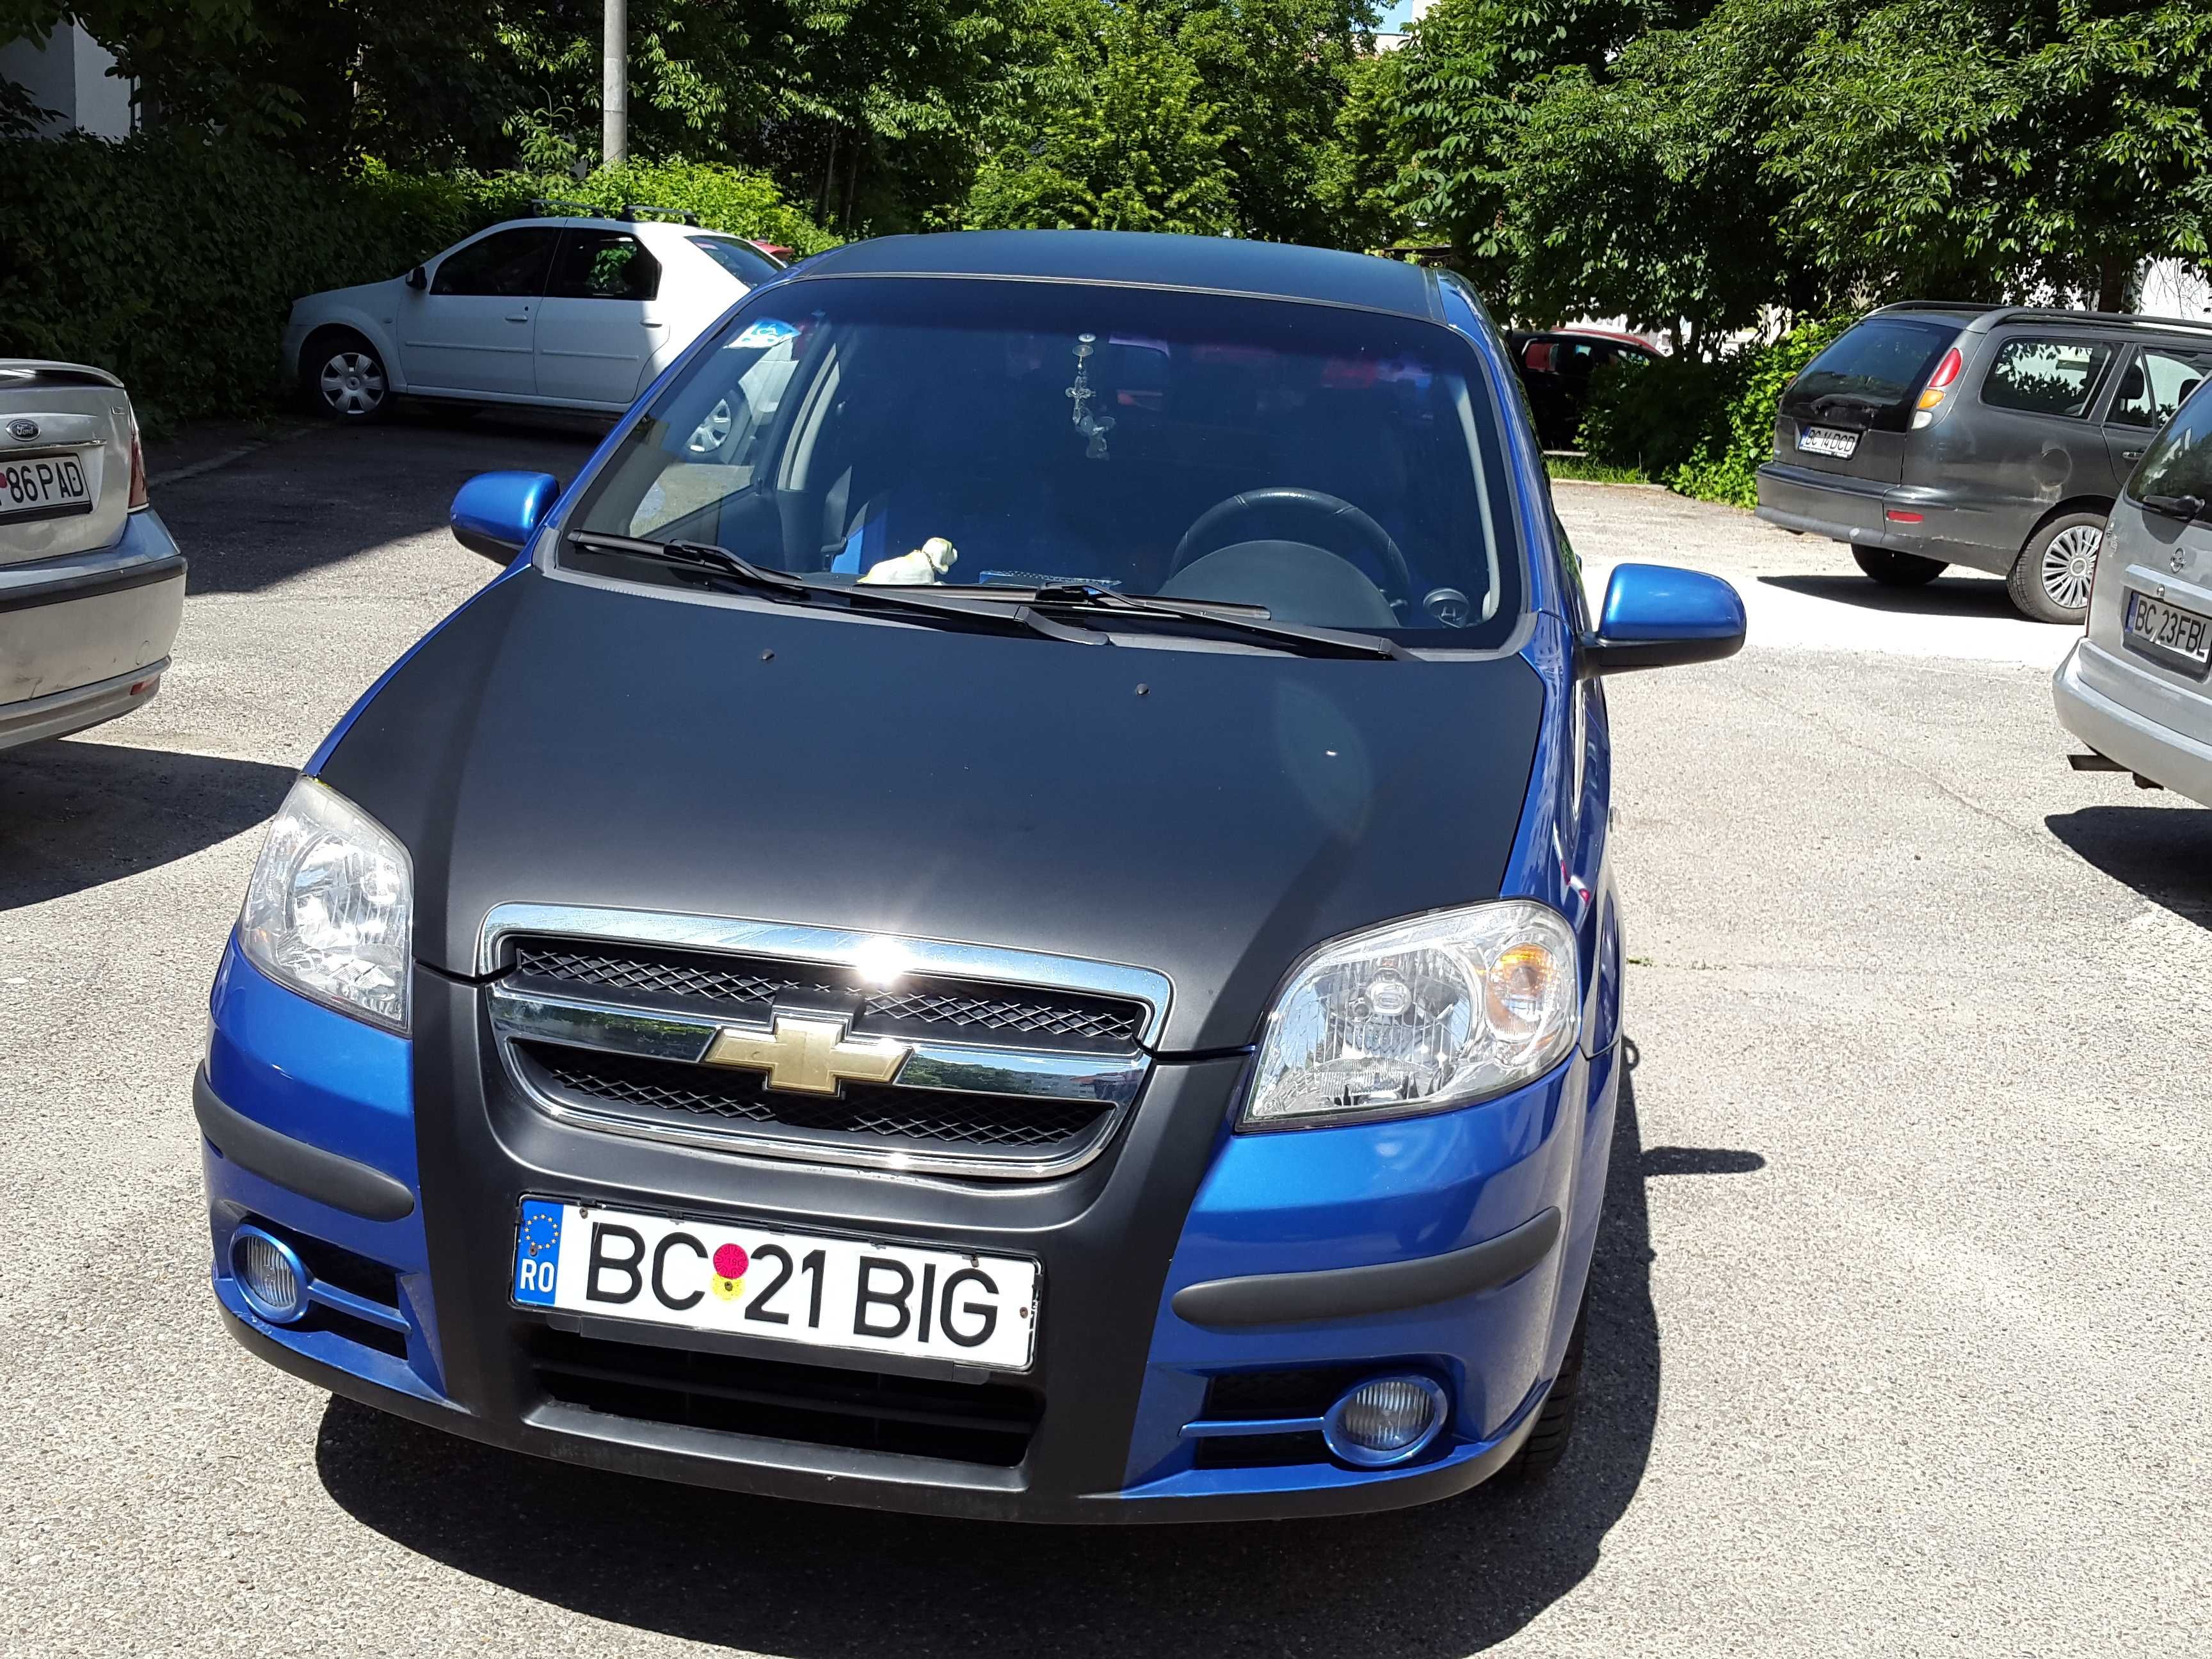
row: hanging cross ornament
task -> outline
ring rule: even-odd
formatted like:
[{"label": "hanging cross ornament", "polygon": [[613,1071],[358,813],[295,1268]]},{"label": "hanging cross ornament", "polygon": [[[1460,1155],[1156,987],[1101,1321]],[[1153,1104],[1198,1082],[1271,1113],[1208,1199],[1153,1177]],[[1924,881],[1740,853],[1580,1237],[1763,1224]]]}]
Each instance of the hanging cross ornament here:
[{"label": "hanging cross ornament", "polygon": [[1095,351],[1096,336],[1083,332],[1075,349],[1077,365],[1073,381],[1066,390],[1066,395],[1073,401],[1073,425],[1087,438],[1086,458],[1096,459],[1109,459],[1106,434],[1116,423],[1113,417],[1095,416],[1088,407],[1096,395],[1088,380],[1087,361]]}]

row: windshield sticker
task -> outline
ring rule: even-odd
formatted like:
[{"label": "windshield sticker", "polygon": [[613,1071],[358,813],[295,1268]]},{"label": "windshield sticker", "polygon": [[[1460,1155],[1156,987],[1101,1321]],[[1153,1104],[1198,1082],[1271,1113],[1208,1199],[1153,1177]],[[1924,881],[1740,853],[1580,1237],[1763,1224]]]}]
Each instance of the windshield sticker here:
[{"label": "windshield sticker", "polygon": [[799,332],[797,325],[780,319],[764,319],[752,322],[729,345],[730,349],[751,349],[767,348],[796,337]]}]

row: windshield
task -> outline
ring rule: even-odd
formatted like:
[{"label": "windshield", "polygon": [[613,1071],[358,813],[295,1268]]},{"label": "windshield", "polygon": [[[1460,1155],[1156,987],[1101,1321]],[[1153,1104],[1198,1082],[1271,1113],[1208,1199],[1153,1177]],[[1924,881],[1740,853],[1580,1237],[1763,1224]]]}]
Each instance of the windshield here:
[{"label": "windshield", "polygon": [[2191,495],[2212,501],[2212,398],[2192,386],[2183,405],[2151,446],[2128,485],[2128,495],[2139,501],[2149,495],[2179,496]]},{"label": "windshield", "polygon": [[1911,398],[1919,390],[1961,331],[1957,324],[1904,318],[1876,318],[1856,325],[1812,361],[1784,392],[1783,412],[1799,419],[1815,418],[1851,427],[1905,431],[1909,424]]},{"label": "windshield", "polygon": [[[1279,301],[1080,284],[938,278],[825,278],[780,284],[743,307],[622,443],[568,528],[719,545],[756,564],[820,581],[954,588],[979,598],[1054,585],[1259,606],[1275,620],[1462,647],[1502,642],[1521,603],[1497,424],[1474,351],[1440,325],[1364,312]],[[685,573],[569,544],[562,564],[642,582],[681,582]]]}]

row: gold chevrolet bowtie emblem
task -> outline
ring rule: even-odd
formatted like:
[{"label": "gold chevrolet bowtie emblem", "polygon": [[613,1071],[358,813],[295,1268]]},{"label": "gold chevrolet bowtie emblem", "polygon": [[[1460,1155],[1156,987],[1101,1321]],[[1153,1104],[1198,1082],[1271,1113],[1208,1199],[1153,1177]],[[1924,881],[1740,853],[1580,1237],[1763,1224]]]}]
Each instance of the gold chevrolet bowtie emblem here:
[{"label": "gold chevrolet bowtie emblem", "polygon": [[848,1040],[842,1023],[831,1019],[777,1015],[769,1035],[726,1027],[720,1029],[704,1057],[704,1063],[763,1071],[771,1089],[836,1095],[843,1081],[889,1082],[910,1052],[907,1046],[884,1039]]}]

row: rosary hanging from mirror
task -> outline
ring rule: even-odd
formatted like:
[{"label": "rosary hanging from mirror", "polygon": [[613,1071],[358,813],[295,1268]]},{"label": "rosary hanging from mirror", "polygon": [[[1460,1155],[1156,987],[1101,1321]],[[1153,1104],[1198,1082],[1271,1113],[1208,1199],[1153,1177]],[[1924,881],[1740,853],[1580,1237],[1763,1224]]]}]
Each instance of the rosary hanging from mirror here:
[{"label": "rosary hanging from mirror", "polygon": [[1088,332],[1079,335],[1074,355],[1077,361],[1073,380],[1066,392],[1073,403],[1073,424],[1088,441],[1085,453],[1088,459],[1103,460],[1109,459],[1105,434],[1117,423],[1113,417],[1095,415],[1089,406],[1097,395],[1088,380],[1087,362],[1096,349],[1096,335]]}]

